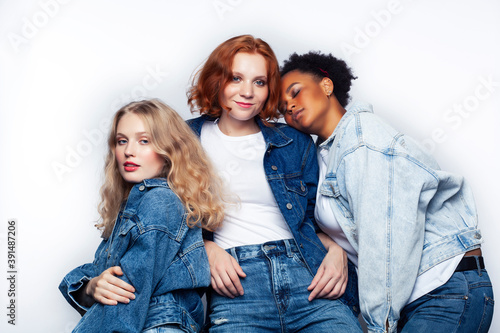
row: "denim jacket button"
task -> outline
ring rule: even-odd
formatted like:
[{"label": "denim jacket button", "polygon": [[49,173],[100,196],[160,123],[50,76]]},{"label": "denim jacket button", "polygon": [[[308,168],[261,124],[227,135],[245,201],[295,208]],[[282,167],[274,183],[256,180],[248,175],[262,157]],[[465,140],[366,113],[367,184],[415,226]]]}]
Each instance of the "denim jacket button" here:
[{"label": "denim jacket button", "polygon": [[475,234],[474,237],[474,238],[479,239],[481,239],[481,235],[479,232]]},{"label": "denim jacket button", "polygon": [[271,169],[275,171],[278,169],[277,166],[273,165],[272,167],[271,165]]},{"label": "denim jacket button", "polygon": [[286,207],[288,208],[286,209],[290,209],[288,210],[292,209],[293,205],[291,203],[287,203]]},{"label": "denim jacket button", "polygon": [[142,185],[139,187],[139,191],[144,191],[145,187],[146,186]]}]

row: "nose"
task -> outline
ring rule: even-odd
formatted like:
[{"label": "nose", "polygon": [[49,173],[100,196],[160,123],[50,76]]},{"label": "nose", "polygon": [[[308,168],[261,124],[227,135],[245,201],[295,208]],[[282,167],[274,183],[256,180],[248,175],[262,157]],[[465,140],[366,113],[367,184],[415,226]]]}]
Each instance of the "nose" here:
[{"label": "nose", "polygon": [[124,151],[124,153],[126,157],[135,156],[135,146],[133,142],[128,142]]},{"label": "nose", "polygon": [[246,98],[250,98],[253,97],[253,88],[254,88],[252,83],[243,81],[241,85],[240,86],[240,95]]}]

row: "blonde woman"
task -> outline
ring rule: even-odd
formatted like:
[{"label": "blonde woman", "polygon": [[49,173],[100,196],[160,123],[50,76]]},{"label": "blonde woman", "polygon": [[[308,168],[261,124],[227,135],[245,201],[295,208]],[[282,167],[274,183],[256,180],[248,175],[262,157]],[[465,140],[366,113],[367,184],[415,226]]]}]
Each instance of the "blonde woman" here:
[{"label": "blonde woman", "polygon": [[[97,226],[102,232],[103,240],[97,250],[94,262],[78,267],[65,276],[59,287],[67,301],[84,316],[75,328],[74,332],[196,332],[200,330],[204,319],[200,288],[210,286],[210,271],[203,241],[201,228],[213,230],[220,226],[224,216],[224,208],[219,181],[201,147],[198,139],[177,113],[159,100],[149,100],[129,104],[120,109],[115,115],[108,142],[109,150],[105,166],[105,181],[101,189],[102,199],[98,209],[102,220]],[[118,290],[116,295],[105,289]]]}]

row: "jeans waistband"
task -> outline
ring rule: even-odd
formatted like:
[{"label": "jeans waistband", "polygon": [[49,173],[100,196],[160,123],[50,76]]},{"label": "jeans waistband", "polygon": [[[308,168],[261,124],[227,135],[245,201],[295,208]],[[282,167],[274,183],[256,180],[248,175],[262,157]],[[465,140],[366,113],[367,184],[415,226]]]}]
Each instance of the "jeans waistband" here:
[{"label": "jeans waistband", "polygon": [[292,239],[282,239],[284,240],[279,240],[267,242],[262,244],[257,244],[240,246],[226,249],[227,252],[233,256],[236,260],[269,255],[285,254],[290,257],[292,257],[294,253],[300,253],[294,240]]}]

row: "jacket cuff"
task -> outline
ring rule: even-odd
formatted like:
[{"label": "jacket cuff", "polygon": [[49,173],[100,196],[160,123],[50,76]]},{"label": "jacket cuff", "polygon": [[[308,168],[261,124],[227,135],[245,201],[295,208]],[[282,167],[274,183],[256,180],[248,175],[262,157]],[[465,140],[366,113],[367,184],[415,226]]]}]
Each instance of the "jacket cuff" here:
[{"label": "jacket cuff", "polygon": [[59,289],[63,295],[70,305],[74,308],[83,316],[90,308],[83,305],[78,302],[74,296],[76,292],[80,291],[82,287],[84,287],[90,281],[89,277],[84,276],[76,282],[70,283],[65,279],[60,283]]}]

